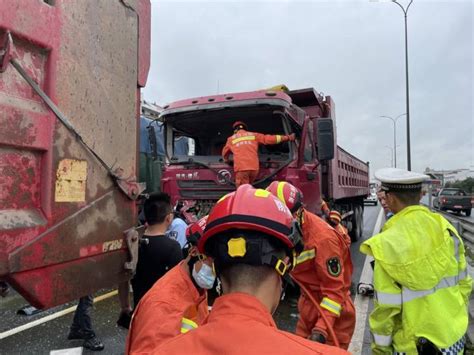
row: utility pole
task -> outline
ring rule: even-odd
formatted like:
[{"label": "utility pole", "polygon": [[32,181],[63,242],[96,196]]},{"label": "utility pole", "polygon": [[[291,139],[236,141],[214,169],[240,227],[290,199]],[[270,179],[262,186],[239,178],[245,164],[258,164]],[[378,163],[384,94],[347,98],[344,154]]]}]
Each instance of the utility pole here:
[{"label": "utility pole", "polygon": [[399,118],[407,114],[404,113],[396,117],[395,119],[389,116],[379,116],[381,117],[389,119],[393,122],[394,132],[393,142],[394,158],[394,166],[396,169],[397,165],[397,153],[396,134],[396,123],[398,119]]},{"label": "utility pole", "polygon": [[413,0],[411,0],[405,9],[397,0],[392,0],[392,2],[398,5],[402,10],[404,14],[405,36],[405,66],[406,88],[406,119],[407,125],[406,123],[407,131],[407,170],[411,171],[411,154],[410,133],[410,121],[409,98],[409,89],[408,54],[408,47],[407,24],[407,17],[408,11]]}]

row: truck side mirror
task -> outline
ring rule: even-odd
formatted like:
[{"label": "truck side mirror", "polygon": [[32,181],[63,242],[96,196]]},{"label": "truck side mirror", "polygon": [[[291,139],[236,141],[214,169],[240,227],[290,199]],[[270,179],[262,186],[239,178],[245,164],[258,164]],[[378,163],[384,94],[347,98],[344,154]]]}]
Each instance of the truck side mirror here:
[{"label": "truck side mirror", "polygon": [[325,161],[330,160],[334,158],[334,135],[333,120],[329,118],[318,118],[317,121],[317,128],[318,160],[321,161]]},{"label": "truck side mirror", "polygon": [[157,141],[156,136],[155,129],[151,124],[147,126],[148,136],[150,146],[151,150],[151,155],[153,160],[155,160],[158,158],[157,145]]}]

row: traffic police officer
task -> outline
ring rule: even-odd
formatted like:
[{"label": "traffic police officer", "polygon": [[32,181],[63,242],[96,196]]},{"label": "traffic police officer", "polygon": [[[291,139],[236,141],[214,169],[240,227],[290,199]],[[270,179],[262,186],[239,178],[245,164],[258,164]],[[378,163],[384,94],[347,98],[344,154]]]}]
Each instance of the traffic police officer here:
[{"label": "traffic police officer", "polygon": [[385,193],[386,203],[394,215],[385,225],[382,232],[372,237],[361,245],[360,252],[373,256],[375,260],[374,275],[374,284],[376,295],[373,312],[370,316],[370,326],[373,337],[372,349],[374,354],[433,354],[437,353],[450,354],[462,354],[464,347],[464,337],[468,324],[467,306],[472,285],[472,281],[466,270],[465,249],[462,241],[454,227],[443,216],[432,212],[427,208],[419,205],[422,182],[428,176],[392,167],[376,171],[375,176],[382,183],[381,188]]}]

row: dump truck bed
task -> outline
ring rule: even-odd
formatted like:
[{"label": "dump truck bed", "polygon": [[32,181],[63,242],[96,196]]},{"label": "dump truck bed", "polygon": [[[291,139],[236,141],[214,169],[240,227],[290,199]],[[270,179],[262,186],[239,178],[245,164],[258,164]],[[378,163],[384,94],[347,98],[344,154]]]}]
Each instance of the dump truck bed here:
[{"label": "dump truck bed", "polygon": [[329,163],[330,173],[330,184],[329,188],[330,194],[330,198],[337,200],[358,197],[366,197],[369,193],[369,168],[368,164],[359,159],[339,146],[337,146],[334,159]]},{"label": "dump truck bed", "polygon": [[[6,280],[36,307],[50,307],[91,293],[100,288],[109,287],[129,277],[123,266],[129,258],[123,232],[136,224],[136,205],[132,195],[136,186],[133,182],[137,169],[137,134],[140,93],[139,88],[145,85],[149,66],[150,4],[148,0],[122,1],[0,0],[0,45],[4,52],[0,64],[0,279]],[[63,124],[22,76],[15,63],[39,86],[69,122],[71,127]],[[111,173],[117,174],[116,179],[112,179]]]}]

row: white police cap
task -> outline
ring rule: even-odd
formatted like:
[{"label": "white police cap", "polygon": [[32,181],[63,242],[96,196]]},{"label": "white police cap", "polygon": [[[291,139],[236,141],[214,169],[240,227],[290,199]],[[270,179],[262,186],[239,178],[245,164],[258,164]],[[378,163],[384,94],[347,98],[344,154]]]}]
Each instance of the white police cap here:
[{"label": "white police cap", "polygon": [[422,182],[430,178],[426,175],[409,171],[404,169],[392,168],[385,168],[375,171],[375,178],[381,181],[381,191],[402,191],[417,190],[421,189]]}]

